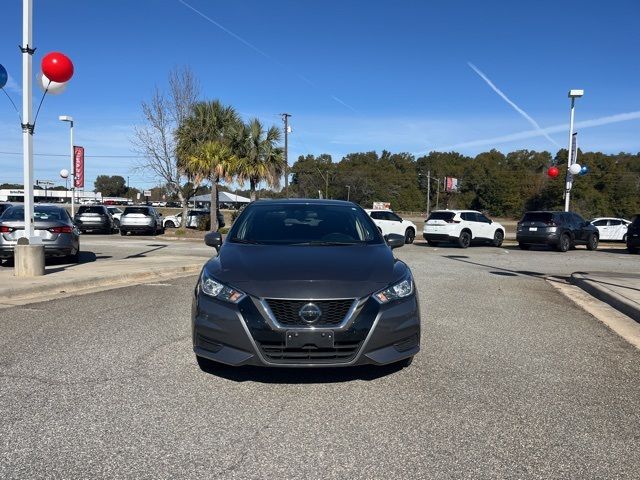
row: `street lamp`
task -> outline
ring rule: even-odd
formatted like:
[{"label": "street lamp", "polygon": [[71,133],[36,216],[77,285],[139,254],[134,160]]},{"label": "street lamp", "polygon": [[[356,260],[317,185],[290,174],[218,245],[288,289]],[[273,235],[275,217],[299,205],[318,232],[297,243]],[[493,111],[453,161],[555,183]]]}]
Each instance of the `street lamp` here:
[{"label": "street lamp", "polygon": [[572,186],[573,175],[570,170],[573,159],[573,154],[572,150],[573,146],[574,111],[575,103],[575,99],[584,96],[584,90],[580,89],[571,89],[568,94],[568,96],[571,100],[570,113],[569,145],[568,151],[567,168],[565,188],[565,211],[569,212],[570,198],[570,193]]},{"label": "street lamp", "polygon": [[72,189],[71,204],[71,216],[74,217],[75,213],[75,176],[74,159],[73,136],[73,125],[74,127],[73,117],[64,115],[59,116],[59,120],[63,122],[69,122],[70,126],[70,152],[71,170],[70,168],[71,176],[71,185]]}]

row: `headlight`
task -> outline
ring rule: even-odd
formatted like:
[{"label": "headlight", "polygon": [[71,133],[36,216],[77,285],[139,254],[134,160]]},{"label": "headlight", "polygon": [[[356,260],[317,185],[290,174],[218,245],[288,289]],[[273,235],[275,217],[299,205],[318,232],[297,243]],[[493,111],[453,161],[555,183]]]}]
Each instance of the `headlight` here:
[{"label": "headlight", "polygon": [[407,297],[413,293],[413,281],[410,275],[407,278],[385,289],[374,294],[374,298],[381,304],[385,304],[395,300]]},{"label": "headlight", "polygon": [[209,277],[203,272],[201,279],[200,287],[205,294],[220,300],[238,304],[237,303],[244,298],[245,294],[243,292],[236,290],[221,283]]}]

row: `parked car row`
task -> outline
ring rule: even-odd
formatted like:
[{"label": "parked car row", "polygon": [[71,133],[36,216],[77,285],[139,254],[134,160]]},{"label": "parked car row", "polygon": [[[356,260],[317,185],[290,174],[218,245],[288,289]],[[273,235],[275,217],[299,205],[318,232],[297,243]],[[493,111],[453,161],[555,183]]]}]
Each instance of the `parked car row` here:
[{"label": "parked car row", "polygon": [[[79,261],[80,247],[80,232],[68,213],[64,208],[58,206],[36,204],[34,208],[34,234],[39,237],[44,247],[46,256],[53,257],[67,257],[74,262]],[[9,259],[13,257],[14,248],[24,229],[24,207],[21,203],[5,208],[0,218],[0,259]]]},{"label": "parked car row", "polygon": [[[629,251],[635,253],[640,247],[640,221],[637,214],[631,222],[625,219],[604,217],[587,221],[575,212],[544,211],[528,211],[517,224],[516,239],[520,248],[526,251],[535,245],[552,247],[564,253],[577,245],[584,245],[589,250],[596,250],[600,240],[625,242]],[[472,210],[435,210],[429,215],[424,224],[423,237],[431,247],[444,243],[455,243],[463,249],[474,243],[487,243],[498,247],[502,245],[506,232],[504,226],[490,219],[480,212]]]},{"label": "parked car row", "polygon": [[[61,257],[65,256],[77,261],[79,257],[80,245],[79,237],[83,233],[93,232],[110,234],[119,230],[121,235],[134,234],[155,234],[164,233],[165,226],[178,227],[180,223],[182,214],[165,218],[153,206],[127,206],[123,210],[115,206],[97,205],[80,205],[73,219],[64,207],[48,204],[36,204],[34,208],[35,228],[35,235],[41,239],[45,247],[45,255]],[[0,259],[8,259],[13,257],[14,248],[24,229],[24,204],[0,203]],[[206,210],[189,210],[186,227],[198,227],[198,217],[210,214]],[[222,213],[218,211],[219,224],[224,227],[224,220]]]}]

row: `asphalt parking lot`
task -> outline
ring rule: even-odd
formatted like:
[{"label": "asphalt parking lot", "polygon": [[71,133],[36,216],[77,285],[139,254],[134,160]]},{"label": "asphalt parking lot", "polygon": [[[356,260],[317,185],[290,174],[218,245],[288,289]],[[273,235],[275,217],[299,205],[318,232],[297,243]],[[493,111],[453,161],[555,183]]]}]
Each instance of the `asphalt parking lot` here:
[{"label": "asphalt parking lot", "polygon": [[[538,250],[524,252],[514,248],[431,248],[418,243],[396,251],[412,267],[420,295],[423,323],[422,351],[409,369],[381,368],[322,370],[221,369],[212,374],[199,371],[190,348],[189,311],[195,276],[4,309],[0,328],[0,478],[582,478],[636,478],[640,467],[638,426],[640,422],[640,353],[560,294],[543,277],[554,276],[560,279],[580,270],[640,271],[640,258],[617,248],[590,252],[582,248],[566,253]],[[113,255],[131,255],[120,246],[96,237],[102,252]]]}]

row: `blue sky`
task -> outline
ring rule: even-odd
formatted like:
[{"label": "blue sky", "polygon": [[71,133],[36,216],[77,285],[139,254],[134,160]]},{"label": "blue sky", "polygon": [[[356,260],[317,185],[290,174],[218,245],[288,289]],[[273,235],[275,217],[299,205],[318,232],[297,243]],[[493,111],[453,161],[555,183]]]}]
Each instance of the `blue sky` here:
[{"label": "blue sky", "polygon": [[[190,65],[202,84],[202,96],[234,105],[244,117],[257,116],[267,123],[281,125],[278,112],[291,112],[290,164],[302,153],[331,153],[335,162],[348,152],[388,149],[419,154],[436,149],[454,149],[471,155],[494,147],[505,152],[522,148],[556,151],[558,147],[538,132],[467,64],[471,62],[544,129],[557,145],[567,144],[568,89],[585,88],[585,96],[577,102],[576,118],[579,123],[579,146],[585,150],[640,152],[640,68],[637,59],[640,43],[640,1],[462,1],[450,2],[358,0],[325,1],[113,0],[108,1],[34,0],[35,73],[45,52],[63,51],[73,59],[77,71],[64,95],[47,97],[39,117],[35,142],[35,177],[58,180],[57,172],[68,164],[63,157],[68,148],[68,128],[56,119],[60,114],[73,115],[76,121],[76,144],[86,147],[88,182],[100,173],[130,176],[132,186],[149,187],[157,182],[150,174],[134,170],[135,158],[98,158],[93,156],[131,156],[132,126],[141,122],[140,101],[149,98],[155,85],[165,88],[168,71],[174,66]],[[15,81],[6,88],[19,105],[21,74],[21,0],[4,0],[0,24],[0,60]],[[0,175],[0,181],[22,182],[22,166],[20,133],[17,116],[5,98],[0,98],[0,153]],[[228,31],[201,17],[195,9]]]}]

